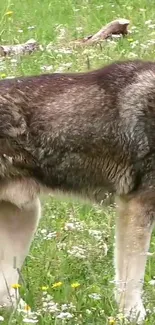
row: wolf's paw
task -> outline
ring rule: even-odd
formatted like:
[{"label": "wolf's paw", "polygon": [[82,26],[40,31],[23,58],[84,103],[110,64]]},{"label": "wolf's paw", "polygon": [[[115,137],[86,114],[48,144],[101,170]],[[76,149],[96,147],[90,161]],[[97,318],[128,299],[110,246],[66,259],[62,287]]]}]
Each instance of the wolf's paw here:
[{"label": "wolf's paw", "polygon": [[4,308],[23,309],[25,309],[25,305],[26,307],[27,305],[24,300],[19,297],[18,291],[17,290],[16,294],[15,294],[11,292],[3,297],[4,298],[0,300],[0,306]]},{"label": "wolf's paw", "polygon": [[130,307],[124,308],[124,314],[127,319],[131,322],[132,321],[136,321],[136,324],[142,324],[145,319],[146,315],[146,312],[144,307],[141,301],[136,304]]}]

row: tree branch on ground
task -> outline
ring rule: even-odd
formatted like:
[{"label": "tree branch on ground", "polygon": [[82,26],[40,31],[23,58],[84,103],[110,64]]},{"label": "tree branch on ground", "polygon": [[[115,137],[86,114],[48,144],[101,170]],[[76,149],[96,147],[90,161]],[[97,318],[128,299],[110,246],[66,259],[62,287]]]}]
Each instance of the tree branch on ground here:
[{"label": "tree branch on ground", "polygon": [[126,19],[120,18],[109,23],[105,26],[101,28],[98,32],[83,39],[75,41],[75,44],[92,44],[106,39],[113,36],[113,35],[117,35],[124,36],[128,34],[128,26],[130,22],[130,21]]},{"label": "tree branch on ground", "polygon": [[36,50],[39,49],[39,44],[33,39],[31,39],[26,42],[22,44],[10,45],[0,45],[0,56],[17,55],[30,54]]}]

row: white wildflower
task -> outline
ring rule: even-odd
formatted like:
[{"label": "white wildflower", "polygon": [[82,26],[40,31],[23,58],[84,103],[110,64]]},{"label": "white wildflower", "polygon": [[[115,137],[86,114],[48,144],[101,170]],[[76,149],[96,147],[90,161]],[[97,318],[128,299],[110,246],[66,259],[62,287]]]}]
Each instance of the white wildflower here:
[{"label": "white wildflower", "polygon": [[66,29],[64,28],[60,28],[59,31],[61,36],[64,36],[66,32]]},{"label": "white wildflower", "polygon": [[137,27],[135,26],[131,26],[130,30],[133,31],[131,32],[137,31]]},{"label": "white wildflower", "polygon": [[45,296],[44,295],[42,299],[43,301],[43,306],[42,310],[46,312],[54,313],[59,311],[59,306],[57,302],[56,304],[53,300],[53,297],[51,295],[47,294]]},{"label": "white wildflower", "polygon": [[78,32],[82,32],[83,30],[83,28],[81,27],[76,27],[76,29]]},{"label": "white wildflower", "polygon": [[90,229],[89,232],[89,234],[93,236],[97,241],[100,241],[102,238],[102,231],[98,230],[96,230]]},{"label": "white wildflower", "polygon": [[45,71],[49,72],[47,71],[52,71],[53,69],[53,65],[47,66],[45,65],[41,67],[41,70]]},{"label": "white wildflower", "polygon": [[51,232],[47,234],[44,238],[44,239],[49,240],[56,237],[57,235],[58,234],[54,231],[55,232]]},{"label": "white wildflower", "polygon": [[46,234],[47,233],[47,229],[41,229],[40,232],[42,234]]},{"label": "white wildflower", "polygon": [[152,20],[149,20],[145,21],[146,26],[147,25],[150,25],[152,22]]},{"label": "white wildflower", "polygon": [[66,222],[64,228],[64,230],[67,230],[65,231],[70,230],[75,230],[76,228],[74,223],[70,222]]},{"label": "white wildflower", "polygon": [[38,323],[38,320],[36,319],[25,318],[24,317],[23,322],[28,324],[33,323],[33,324]]},{"label": "white wildflower", "polygon": [[153,279],[148,282],[150,285],[155,285],[155,279]]},{"label": "white wildflower", "polygon": [[96,8],[97,9],[99,10],[103,8],[105,6],[103,5],[97,5]]},{"label": "white wildflower", "polygon": [[88,295],[89,297],[89,298],[95,299],[93,300],[100,300],[101,299],[101,295],[97,293],[93,293]]},{"label": "white wildflower", "polygon": [[56,73],[60,73],[64,71],[65,70],[63,66],[61,66],[54,72]]},{"label": "white wildflower", "polygon": [[18,62],[17,59],[13,59],[15,58],[11,59],[10,61],[12,64],[16,64]]},{"label": "white wildflower", "polygon": [[74,306],[73,303],[68,303],[70,304],[62,304],[61,306],[61,310],[63,311],[70,310],[68,309],[76,310],[75,304]]},{"label": "white wildflower", "polygon": [[27,26],[29,27],[26,29],[31,30],[35,29],[36,26]]},{"label": "white wildflower", "polygon": [[58,304],[56,303],[52,303],[52,302],[48,304],[48,310],[50,313],[54,313],[59,311]]},{"label": "white wildflower", "polygon": [[65,48],[61,48],[59,49],[55,49],[54,51],[55,53],[64,54],[72,54],[72,50],[70,49]]},{"label": "white wildflower", "polygon": [[14,79],[16,77],[14,76],[8,76],[10,75],[6,76],[6,79]]},{"label": "white wildflower", "polygon": [[84,227],[83,224],[75,219],[70,219],[70,221],[65,223],[64,228],[66,231],[72,231],[76,230],[78,231],[82,231]]},{"label": "white wildflower", "polygon": [[72,66],[72,62],[66,62],[68,63],[63,63],[63,66],[69,68]]},{"label": "white wildflower", "polygon": [[43,236],[41,237],[45,240],[49,240],[56,237],[57,235],[56,231],[52,232],[48,232],[48,231],[44,229],[40,232]]},{"label": "white wildflower", "polygon": [[72,246],[72,247],[71,249],[67,251],[69,255],[82,259],[85,259],[86,257],[86,250],[81,246]]},{"label": "white wildflower", "polygon": [[104,254],[104,256],[107,256],[108,251],[108,247],[107,244],[101,241],[101,243],[100,241],[98,248],[99,246],[99,249],[103,250]]},{"label": "white wildflower", "polygon": [[128,57],[132,59],[133,58],[137,58],[139,56],[135,53],[131,52],[128,54]]},{"label": "white wildflower", "polygon": [[155,24],[152,24],[148,25],[148,28],[151,29],[155,29]]},{"label": "white wildflower", "polygon": [[61,312],[58,316],[57,314],[57,318],[60,319],[69,319],[73,318],[73,315],[71,313],[67,312]]},{"label": "white wildflower", "polygon": [[63,242],[61,242],[57,244],[57,248],[59,251],[62,250],[66,249],[67,243]]},{"label": "white wildflower", "polygon": [[139,45],[139,41],[137,40],[133,42],[131,42],[130,47],[133,49],[137,46]]},{"label": "white wildflower", "polygon": [[141,48],[146,49],[148,48],[148,45],[146,44],[142,44],[144,43],[140,44]]}]

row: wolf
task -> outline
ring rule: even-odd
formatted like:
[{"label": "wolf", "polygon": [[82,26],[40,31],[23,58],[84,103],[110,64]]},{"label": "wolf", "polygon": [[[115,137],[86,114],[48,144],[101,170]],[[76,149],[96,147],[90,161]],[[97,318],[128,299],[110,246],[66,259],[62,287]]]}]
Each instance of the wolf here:
[{"label": "wolf", "polygon": [[61,192],[74,194],[98,202],[104,197],[106,190],[114,194],[116,201],[115,279],[116,287],[116,297],[120,310],[131,319],[138,317],[139,322],[143,321],[146,314],[142,298],[145,269],[152,231],[155,219],[155,62],[133,61],[115,62],[98,70],[81,73],[58,73],[1,80],[0,85],[0,304],[8,306],[15,305],[17,298],[11,284],[18,283],[19,273],[35,233],[41,214],[40,199],[40,193],[54,193]]}]

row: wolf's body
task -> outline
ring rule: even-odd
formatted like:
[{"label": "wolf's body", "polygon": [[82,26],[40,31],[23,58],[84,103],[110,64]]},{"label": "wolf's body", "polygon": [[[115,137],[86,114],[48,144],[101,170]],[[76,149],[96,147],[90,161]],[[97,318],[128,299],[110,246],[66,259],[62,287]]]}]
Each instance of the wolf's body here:
[{"label": "wolf's body", "polygon": [[88,73],[76,74],[61,74],[45,75],[0,81],[0,304],[13,302],[15,298],[11,284],[18,282],[18,270],[22,265],[37,226],[40,214],[39,192],[44,188],[84,195],[91,199],[98,201],[104,197],[105,190],[109,190],[115,194],[119,213],[116,219],[116,245],[115,252],[117,299],[121,309],[126,315],[139,313],[139,319],[144,319],[145,311],[141,300],[142,290],[147,253],[155,217],[155,63],[137,61],[131,62],[115,63],[102,69]]}]

